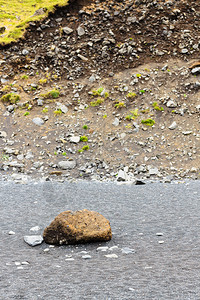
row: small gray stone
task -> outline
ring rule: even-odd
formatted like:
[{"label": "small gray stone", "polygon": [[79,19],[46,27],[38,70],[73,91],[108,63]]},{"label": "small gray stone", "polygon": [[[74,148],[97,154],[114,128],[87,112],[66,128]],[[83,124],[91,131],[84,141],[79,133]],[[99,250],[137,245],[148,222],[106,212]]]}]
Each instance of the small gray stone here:
[{"label": "small gray stone", "polygon": [[125,254],[131,254],[135,252],[135,250],[128,247],[124,247],[123,249],[122,247],[122,253]]},{"label": "small gray stone", "polygon": [[40,227],[39,226],[36,226],[29,229],[31,230],[29,231],[36,232],[40,230]]},{"label": "small gray stone", "polygon": [[41,126],[45,123],[44,122],[40,117],[36,117],[32,119],[33,123],[39,126]]},{"label": "small gray stone", "polygon": [[82,258],[85,259],[90,259],[93,258],[89,255],[83,255]]},{"label": "small gray stone", "polygon": [[4,131],[0,131],[0,138],[6,138],[7,137],[7,133]]},{"label": "small gray stone", "polygon": [[77,29],[77,32],[79,36],[83,36],[85,33],[85,31],[83,27],[79,26]]},{"label": "small gray stone", "polygon": [[158,168],[154,167],[156,168],[149,168],[149,174],[152,175],[158,175],[159,171]]},{"label": "small gray stone", "polygon": [[115,118],[112,124],[115,126],[118,126],[119,124],[119,119],[117,118]]},{"label": "small gray stone", "polygon": [[11,235],[15,235],[15,232],[13,231],[9,231],[8,234]]},{"label": "small gray stone", "polygon": [[64,170],[69,169],[74,169],[76,166],[76,161],[74,160],[64,160],[66,161],[61,161],[58,163],[58,167]]},{"label": "small gray stone", "polygon": [[175,121],[173,122],[172,123],[168,128],[171,130],[174,130],[177,126],[177,124]]},{"label": "small gray stone", "polygon": [[26,49],[23,49],[22,52],[23,55],[28,55],[29,53],[30,52]]},{"label": "small gray stone", "polygon": [[159,232],[155,234],[157,235],[155,236],[163,236],[163,233]]},{"label": "small gray stone", "polygon": [[125,171],[121,170],[119,170],[117,178],[117,181],[127,181],[128,177]]},{"label": "small gray stone", "polygon": [[89,79],[90,82],[94,82],[96,80],[96,76],[93,74],[92,74]]},{"label": "small gray stone", "polygon": [[62,29],[65,34],[70,35],[73,31],[74,30],[68,27],[63,27]]},{"label": "small gray stone", "polygon": [[38,107],[39,106],[43,106],[44,102],[42,99],[38,99],[37,102]]},{"label": "small gray stone", "polygon": [[106,256],[104,257],[111,258],[117,258],[119,257],[115,254],[108,254],[103,256]]},{"label": "small gray stone", "polygon": [[107,246],[102,246],[100,247],[99,247],[95,250],[100,251],[106,251],[110,248]]},{"label": "small gray stone", "polygon": [[167,107],[172,108],[173,108],[177,107],[177,105],[173,100],[169,100],[166,105]]},{"label": "small gray stone", "polygon": [[73,136],[71,137],[70,138],[70,142],[73,143],[79,143],[80,141],[80,136]]},{"label": "small gray stone", "polygon": [[192,131],[185,131],[181,133],[184,135],[188,135],[192,134]]},{"label": "small gray stone", "polygon": [[77,57],[78,57],[82,60],[85,61],[89,61],[87,60],[89,59],[84,56],[80,54],[78,54]]},{"label": "small gray stone", "polygon": [[37,245],[38,245],[42,244],[43,240],[43,237],[40,235],[33,235],[31,236],[24,236],[24,241],[29,245],[33,247]]},{"label": "small gray stone", "polygon": [[200,73],[200,67],[196,67],[194,68],[193,68],[191,72],[192,74],[196,74]]},{"label": "small gray stone", "polygon": [[20,163],[14,160],[14,161],[9,162],[6,164],[12,167],[14,167],[23,168],[24,166],[24,164],[22,163]]},{"label": "small gray stone", "polygon": [[57,102],[56,105],[57,105],[56,109],[60,109],[64,114],[68,112],[68,110],[67,106],[59,102]]},{"label": "small gray stone", "polygon": [[185,48],[181,50],[181,53],[184,54],[188,53],[188,49]]},{"label": "small gray stone", "polygon": [[72,258],[66,258],[65,261],[74,261],[74,258],[70,257]]}]

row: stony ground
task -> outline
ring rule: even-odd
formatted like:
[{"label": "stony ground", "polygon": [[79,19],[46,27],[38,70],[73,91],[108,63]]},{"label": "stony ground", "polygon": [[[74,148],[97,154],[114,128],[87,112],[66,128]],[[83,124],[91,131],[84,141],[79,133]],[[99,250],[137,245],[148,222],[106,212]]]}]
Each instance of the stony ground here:
[{"label": "stony ground", "polygon": [[0,50],[0,60],[1,97],[0,106],[0,166],[3,179],[10,175],[16,180],[26,179],[30,177],[55,178],[62,181],[66,179],[83,178],[101,180],[124,180],[133,182],[137,179],[157,178],[166,181],[188,177],[195,179],[199,178],[200,77],[200,38],[200,8],[199,1],[137,1],[73,1],[66,9],[59,10],[42,23],[32,23],[24,40]]}]

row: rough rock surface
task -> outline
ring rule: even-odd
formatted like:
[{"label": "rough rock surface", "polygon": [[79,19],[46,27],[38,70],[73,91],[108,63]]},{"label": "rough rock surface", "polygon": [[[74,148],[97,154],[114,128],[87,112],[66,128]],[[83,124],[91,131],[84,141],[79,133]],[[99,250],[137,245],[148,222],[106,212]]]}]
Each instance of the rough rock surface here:
[{"label": "rough rock surface", "polygon": [[85,209],[83,210],[74,212],[70,211],[66,211],[59,214],[52,222],[49,226],[45,228],[43,235],[44,241],[49,244],[57,244],[55,245],[70,244],[83,243],[108,241],[112,238],[112,234],[110,224],[108,220],[100,214],[96,212]]}]

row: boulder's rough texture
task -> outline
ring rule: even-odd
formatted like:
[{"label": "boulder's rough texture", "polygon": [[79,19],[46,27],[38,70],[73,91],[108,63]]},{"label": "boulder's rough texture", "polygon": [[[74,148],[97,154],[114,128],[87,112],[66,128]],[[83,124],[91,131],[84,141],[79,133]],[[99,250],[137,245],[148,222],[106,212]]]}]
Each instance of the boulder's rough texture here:
[{"label": "boulder's rough texture", "polygon": [[70,211],[66,211],[59,214],[52,222],[49,226],[45,228],[43,235],[44,241],[49,244],[54,244],[58,245],[69,244],[85,243],[96,242],[101,242],[110,240],[112,238],[112,234],[110,224],[108,220],[103,216],[97,212],[91,211],[85,209],[83,210],[74,212]]}]

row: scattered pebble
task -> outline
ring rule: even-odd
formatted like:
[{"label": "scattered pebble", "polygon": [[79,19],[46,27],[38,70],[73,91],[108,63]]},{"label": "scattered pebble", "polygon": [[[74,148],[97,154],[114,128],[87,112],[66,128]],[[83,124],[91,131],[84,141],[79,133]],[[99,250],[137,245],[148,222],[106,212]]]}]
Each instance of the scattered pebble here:
[{"label": "scattered pebble", "polygon": [[43,241],[43,237],[40,235],[34,235],[30,236],[24,236],[24,241],[29,245],[33,247],[38,245],[42,244]]},{"label": "scattered pebble", "polygon": [[102,246],[100,247],[99,247],[95,250],[99,251],[103,251],[104,252],[108,250],[110,248],[107,246]]},{"label": "scattered pebble", "polygon": [[103,256],[106,256],[104,257],[111,258],[117,258],[119,257],[115,254],[108,254]]},{"label": "scattered pebble", "polygon": [[15,235],[15,232],[13,231],[9,231],[8,234],[11,235]]},{"label": "scattered pebble", "polygon": [[82,258],[85,259],[90,259],[93,258],[89,255],[83,255]]}]

